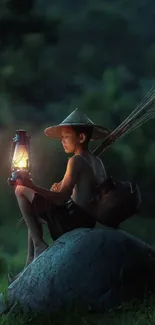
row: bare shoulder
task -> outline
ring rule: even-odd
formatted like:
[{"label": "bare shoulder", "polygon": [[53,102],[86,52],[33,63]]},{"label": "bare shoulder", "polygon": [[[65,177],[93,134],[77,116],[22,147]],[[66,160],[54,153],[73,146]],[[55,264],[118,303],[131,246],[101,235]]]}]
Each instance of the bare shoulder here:
[{"label": "bare shoulder", "polygon": [[76,170],[74,169],[79,169],[81,167],[82,161],[82,157],[79,155],[76,155],[72,156],[72,157],[68,159],[68,165],[67,163],[68,168],[72,169]]},{"label": "bare shoulder", "polygon": [[76,164],[82,161],[83,160],[81,156],[82,155],[77,154],[68,159],[68,163],[71,164]]}]

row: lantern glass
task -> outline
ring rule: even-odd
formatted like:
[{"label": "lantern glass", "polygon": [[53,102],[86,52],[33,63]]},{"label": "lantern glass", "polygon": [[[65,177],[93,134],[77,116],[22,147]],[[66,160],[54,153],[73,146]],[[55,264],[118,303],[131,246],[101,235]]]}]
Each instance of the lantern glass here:
[{"label": "lantern glass", "polygon": [[12,170],[21,170],[19,169],[27,170],[28,172],[29,168],[29,151],[27,145],[19,144],[21,143],[16,143],[16,144],[13,156],[12,163]]}]

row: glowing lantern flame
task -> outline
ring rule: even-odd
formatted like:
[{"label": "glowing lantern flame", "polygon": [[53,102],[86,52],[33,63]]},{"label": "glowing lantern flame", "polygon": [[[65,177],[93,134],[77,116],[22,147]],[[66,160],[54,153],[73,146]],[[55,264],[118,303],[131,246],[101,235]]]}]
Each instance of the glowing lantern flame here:
[{"label": "glowing lantern flame", "polygon": [[11,167],[12,171],[18,170],[22,170],[29,171],[30,167],[29,147],[29,140],[27,136],[26,135],[26,131],[24,130],[17,130],[15,138],[13,139],[14,143],[14,147],[12,161],[12,165]]},{"label": "glowing lantern flame", "polygon": [[28,155],[28,151],[27,151],[25,146],[23,145],[17,145],[15,149],[14,155],[13,156],[12,167],[17,168],[27,168],[28,166],[28,162],[29,158]]}]

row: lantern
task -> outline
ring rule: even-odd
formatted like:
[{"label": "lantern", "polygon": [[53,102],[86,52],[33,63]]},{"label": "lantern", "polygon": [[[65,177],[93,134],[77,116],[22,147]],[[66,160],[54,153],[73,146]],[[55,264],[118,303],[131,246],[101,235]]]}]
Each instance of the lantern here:
[{"label": "lantern", "polygon": [[12,155],[11,160],[12,158],[11,167],[11,176],[10,181],[13,182],[17,180],[15,179],[20,179],[22,180],[26,178],[29,178],[30,180],[30,166],[31,168],[30,159],[30,150],[29,139],[30,139],[27,135],[27,131],[23,130],[16,130],[16,133],[14,139],[13,137]]}]

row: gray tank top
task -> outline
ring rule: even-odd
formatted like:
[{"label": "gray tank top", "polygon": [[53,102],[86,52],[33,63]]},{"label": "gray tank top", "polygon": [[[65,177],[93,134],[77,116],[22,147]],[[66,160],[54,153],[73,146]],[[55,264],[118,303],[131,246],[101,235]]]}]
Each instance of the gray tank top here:
[{"label": "gray tank top", "polygon": [[[90,155],[91,160],[91,164],[84,156],[80,155],[86,163],[90,168],[88,170],[88,174],[86,168],[86,175],[84,174],[79,175],[79,180],[75,186],[73,190],[73,193],[71,197],[75,203],[84,209],[88,206],[88,204],[96,193],[96,187],[99,183],[103,181],[104,180],[100,180],[99,174],[97,172],[97,166],[95,166],[95,162],[94,162],[92,157]],[[85,178],[88,177],[88,181],[85,181]],[[91,170],[92,174],[91,176],[90,172]]]}]

